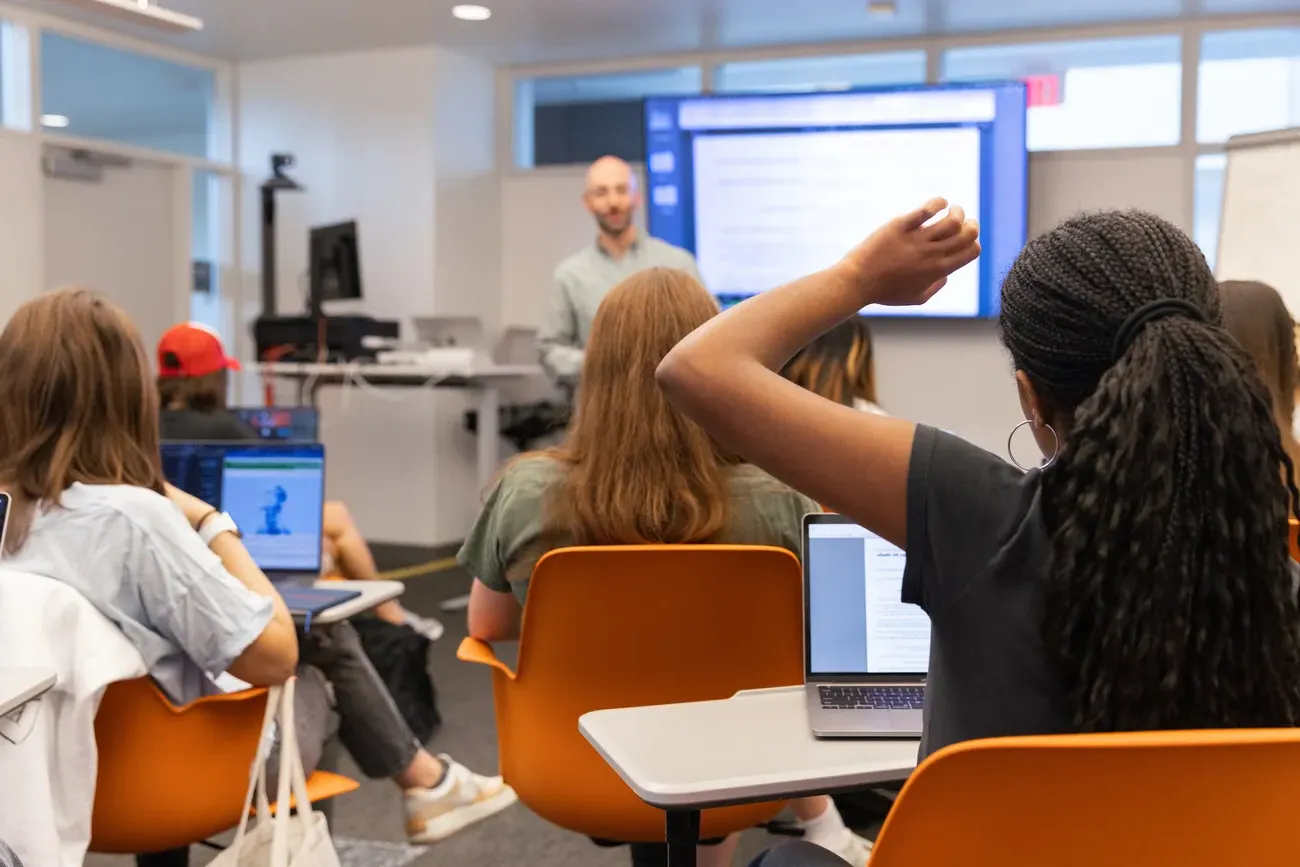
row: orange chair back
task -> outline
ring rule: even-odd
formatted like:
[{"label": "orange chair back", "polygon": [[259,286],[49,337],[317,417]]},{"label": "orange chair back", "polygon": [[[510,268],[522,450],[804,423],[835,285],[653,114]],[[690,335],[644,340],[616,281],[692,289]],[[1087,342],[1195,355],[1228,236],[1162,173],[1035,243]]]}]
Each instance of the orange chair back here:
[{"label": "orange chair back", "polygon": [[1300,777],[1300,729],[1164,732],[1010,738],[969,742],[950,747],[925,760],[904,787],[877,840],[870,867],[1000,867],[1008,865],[1186,867],[1240,865],[1289,867],[1300,862],[1300,825],[1294,821],[1295,780]]},{"label": "orange chair back", "polygon": [[[640,801],[581,735],[577,724],[579,716],[592,710],[724,698],[740,690],[802,683],[802,575],[797,557],[780,548],[693,545],[689,546],[629,546],[563,549],[546,554],[533,571],[526,607],[516,676],[493,672],[502,773],[526,805],[554,824],[594,837],[631,842],[663,841],[664,815]],[[781,806],[772,804],[706,811],[701,830],[707,839],[769,820]]]},{"label": "orange chair back", "polygon": [[149,677],[110,684],[97,712],[95,728],[99,759],[90,848],[92,852],[125,854],[171,850],[211,837],[238,824],[260,736],[267,692],[261,689],[203,698],[179,708],[172,704]]},{"label": "orange chair back", "polygon": [[1300,520],[1293,518],[1289,520],[1289,543],[1291,556],[1293,560],[1300,561]]}]

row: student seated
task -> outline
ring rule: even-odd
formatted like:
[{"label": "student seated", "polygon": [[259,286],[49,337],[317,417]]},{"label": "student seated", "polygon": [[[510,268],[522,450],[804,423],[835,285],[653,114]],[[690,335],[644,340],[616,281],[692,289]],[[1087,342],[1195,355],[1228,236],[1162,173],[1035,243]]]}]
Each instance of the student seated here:
[{"label": "student seated", "polygon": [[[817,505],[721,447],[693,423],[672,409],[653,383],[654,367],[678,340],[719,312],[715,301],[696,279],[677,269],[653,268],[628,277],[604,298],[597,311],[587,346],[573,419],[561,446],[518,458],[504,470],[460,552],[459,562],[475,579],[468,613],[470,634],[487,642],[518,638],[522,608],[534,564],[551,549],[579,545],[722,543],[781,546],[799,554],[803,514],[819,510]],[[794,802],[807,838],[860,867],[866,860],[870,844],[847,829],[828,796]],[[701,850],[702,864],[728,864],[735,841]],[[633,864],[652,863],[663,856],[651,846],[633,845]]]},{"label": "student seated", "polygon": [[1255,281],[1227,281],[1220,284],[1224,326],[1250,357],[1268,389],[1283,446],[1293,465],[1300,465],[1300,448],[1293,432],[1296,392],[1300,384],[1295,336],[1295,324],[1287,307],[1278,292],[1269,285]]},{"label": "student seated", "polygon": [[360,647],[355,631],[346,622],[299,636],[285,604],[249,556],[232,521],[207,504],[163,482],[159,449],[158,401],[144,350],[132,324],[116,306],[85,289],[69,288],[44,294],[19,308],[0,335],[0,486],[13,497],[4,561],[14,569],[63,581],[78,590],[136,646],[153,678],[175,703],[186,703],[214,690],[209,676],[225,672],[253,685],[279,684],[298,672],[296,715],[307,773],[313,770],[337,710],[340,738],[368,777],[391,777],[405,792],[406,828],[413,842],[433,842],[508,806],[516,796],[498,777],[482,777],[446,757],[432,757],[417,742]]},{"label": "student seated", "polygon": [[[657,379],[673,404],[725,446],[906,550],[903,599],[923,606],[932,619],[932,647],[920,757],[966,739],[1009,735],[1165,729],[1295,726],[1300,722],[1300,614],[1286,536],[1291,501],[1277,468],[1285,459],[1268,391],[1245,353],[1224,329],[1218,286],[1199,249],[1181,230],[1142,211],[1078,216],[1028,242],[1002,284],[1000,334],[1013,362],[1025,419],[1046,460],[1026,473],[953,435],[904,421],[850,411],[784,381],[776,371],[801,345],[869,304],[920,305],[979,254],[978,227],[958,209],[936,200],[883,226],[836,265],[739,304],[683,340],[660,365]],[[768,856],[764,866],[820,863],[816,849],[794,845]]]},{"label": "student seated", "polygon": [[[158,388],[160,399],[160,426],[162,439],[184,441],[258,440],[257,433],[227,408],[227,371],[240,369],[239,361],[228,356],[218,334],[200,323],[189,322],[175,325],[164,334],[158,345]],[[353,580],[376,580],[379,575],[371,550],[345,505],[338,501],[327,501],[324,508],[325,574]],[[443,633],[443,625],[436,620],[409,613],[395,599],[376,607],[375,614],[390,623],[409,626],[435,642]]]},{"label": "student seated", "polygon": [[783,368],[782,375],[791,381],[829,400],[866,412],[884,414],[877,401],[875,385],[874,354],[870,328],[865,317],[857,315],[837,325],[799,351]]}]

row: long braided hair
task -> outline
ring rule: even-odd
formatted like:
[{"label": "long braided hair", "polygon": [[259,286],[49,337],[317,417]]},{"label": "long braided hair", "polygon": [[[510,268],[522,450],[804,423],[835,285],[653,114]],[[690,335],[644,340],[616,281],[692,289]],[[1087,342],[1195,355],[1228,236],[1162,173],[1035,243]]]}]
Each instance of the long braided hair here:
[{"label": "long braided hair", "polygon": [[[1293,469],[1276,427],[1270,396],[1248,356],[1223,328],[1217,284],[1199,249],[1178,229],[1154,215],[1131,211],[1079,216],[1028,243],[1003,282],[1001,320],[1003,342],[1052,415],[1065,429],[1056,462],[1042,474],[1043,515],[1052,540],[1042,634],[1063,683],[1074,727],[1080,731],[1300,725],[1300,609],[1288,551],[1287,524],[1293,497]],[[1186,312],[1147,320],[1125,344],[1116,338],[1127,318],[1145,305],[1171,299]]]}]

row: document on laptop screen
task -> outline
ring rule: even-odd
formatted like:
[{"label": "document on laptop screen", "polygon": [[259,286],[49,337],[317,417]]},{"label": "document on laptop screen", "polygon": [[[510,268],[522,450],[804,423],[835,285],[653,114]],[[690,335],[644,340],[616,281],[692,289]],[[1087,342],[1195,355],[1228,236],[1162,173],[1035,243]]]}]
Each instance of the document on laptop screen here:
[{"label": "document on laptop screen", "polygon": [[922,673],[928,671],[930,632],[930,623],[927,615],[918,606],[901,602],[902,582],[906,556],[900,549],[873,535],[863,537],[863,545],[866,612],[867,670],[873,674],[898,673]]}]

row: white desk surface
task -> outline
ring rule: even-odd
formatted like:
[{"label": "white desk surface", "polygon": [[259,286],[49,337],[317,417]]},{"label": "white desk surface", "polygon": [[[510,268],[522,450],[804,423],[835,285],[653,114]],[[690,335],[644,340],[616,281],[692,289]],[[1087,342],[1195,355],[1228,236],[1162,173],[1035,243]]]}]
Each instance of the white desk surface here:
[{"label": "white desk surface", "polygon": [[579,730],[636,794],[648,804],[665,809],[688,809],[761,801],[861,787],[906,779],[915,768],[919,743],[917,739],[860,739],[820,740],[813,737],[808,724],[803,686],[743,692],[725,700],[596,711],[581,716]]},{"label": "white desk surface", "polygon": [[314,586],[321,589],[336,590],[359,591],[361,595],[321,612],[312,618],[312,624],[324,625],[345,620],[365,612],[401,595],[405,588],[401,581],[369,580],[363,581],[322,580],[316,582]]},{"label": "white desk surface", "polygon": [[278,362],[247,365],[249,369],[275,376],[302,377],[373,376],[377,378],[408,378],[414,380],[435,380],[429,385],[436,385],[436,379],[487,380],[514,379],[542,375],[545,371],[538,365],[514,364],[495,364],[475,365],[467,371],[426,364],[384,364],[373,362],[319,363]]},{"label": "white desk surface", "polygon": [[55,672],[45,669],[0,667],[0,716],[6,715],[52,688],[57,680]]}]

